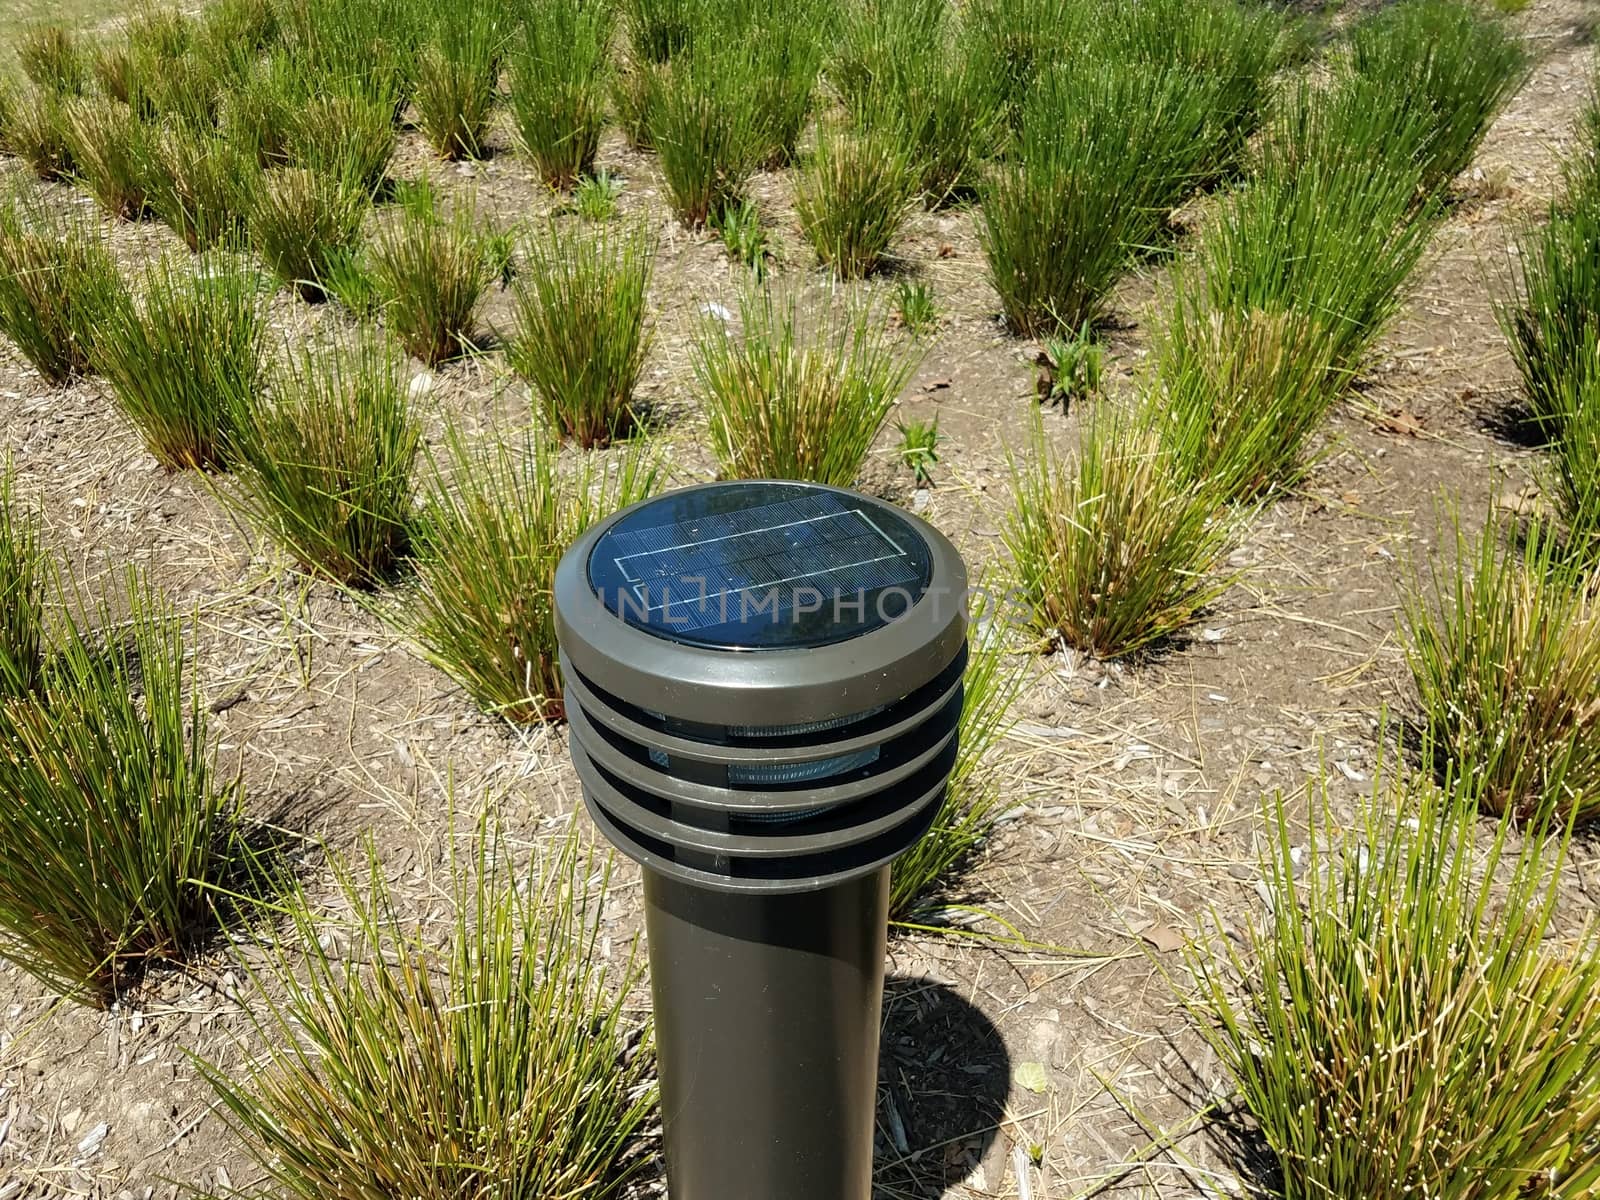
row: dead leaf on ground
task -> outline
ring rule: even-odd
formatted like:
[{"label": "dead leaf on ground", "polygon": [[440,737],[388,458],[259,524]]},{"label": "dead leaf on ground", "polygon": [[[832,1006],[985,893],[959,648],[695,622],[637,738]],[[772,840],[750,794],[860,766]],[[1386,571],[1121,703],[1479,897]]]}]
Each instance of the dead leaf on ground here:
[{"label": "dead leaf on ground", "polygon": [[1423,433],[1424,427],[1419,418],[1404,407],[1388,410],[1376,423],[1376,428],[1380,431],[1402,436],[1417,437]]},{"label": "dead leaf on ground", "polygon": [[1187,941],[1184,935],[1163,924],[1157,924],[1143,931],[1141,937],[1161,953],[1171,953],[1183,948]]}]

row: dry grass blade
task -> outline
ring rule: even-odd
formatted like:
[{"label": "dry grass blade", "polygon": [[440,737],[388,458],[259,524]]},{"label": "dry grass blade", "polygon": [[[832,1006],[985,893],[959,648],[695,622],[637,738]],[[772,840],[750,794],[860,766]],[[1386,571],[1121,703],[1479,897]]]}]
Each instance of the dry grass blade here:
[{"label": "dry grass blade", "polygon": [[334,1196],[404,1195],[419,1200],[493,1200],[504,1195],[555,1200],[607,1200],[643,1162],[637,1142],[656,1100],[639,1034],[622,1003],[638,976],[632,957],[608,969],[599,946],[609,873],[569,835],[535,863],[528,883],[499,836],[480,831],[467,862],[451,856],[445,933],[404,923],[373,852],[362,870],[337,870],[345,913],[318,912],[302,894],[290,901],[290,937],[271,948],[246,1007],[264,1052],[246,1071],[201,1064],[231,1122],[278,1195],[313,1200]]}]

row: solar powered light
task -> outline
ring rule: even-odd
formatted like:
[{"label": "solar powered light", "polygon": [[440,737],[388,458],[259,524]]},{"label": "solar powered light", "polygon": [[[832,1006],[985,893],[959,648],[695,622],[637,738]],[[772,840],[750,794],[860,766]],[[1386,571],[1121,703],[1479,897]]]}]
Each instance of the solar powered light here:
[{"label": "solar powered light", "polygon": [[566,553],[555,576],[555,610],[573,758],[592,817],[621,850],[642,864],[670,1192],[674,1200],[869,1200],[890,863],[925,833],[937,815],[956,754],[966,660],[965,567],[952,545],[935,530],[891,505],[841,489],[792,482],[737,482],[688,488],[636,504],[591,529]]}]

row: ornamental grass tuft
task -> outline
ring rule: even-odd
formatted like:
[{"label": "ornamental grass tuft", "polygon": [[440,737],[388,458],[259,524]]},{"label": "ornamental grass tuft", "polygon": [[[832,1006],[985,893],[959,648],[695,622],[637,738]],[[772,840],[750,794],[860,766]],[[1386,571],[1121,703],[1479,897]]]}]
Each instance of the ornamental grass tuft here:
[{"label": "ornamental grass tuft", "polygon": [[242,1001],[260,1053],[247,1055],[249,1065],[201,1063],[227,1120],[277,1196],[316,1200],[332,1196],[403,1195],[418,1200],[492,1200],[500,1196],[609,1200],[647,1163],[644,1134],[656,1101],[644,1031],[630,1018],[627,997],[640,978],[633,953],[607,956],[601,924],[610,871],[569,834],[522,867],[501,834],[480,830],[465,853],[452,852],[445,873],[443,917],[420,924],[405,919],[373,849],[360,866],[337,865],[339,907],[325,912],[300,892],[287,901],[287,935],[270,945]]},{"label": "ornamental grass tuft", "polygon": [[764,291],[742,298],[738,333],[713,317],[706,318],[693,355],[696,378],[710,417],[712,446],[726,478],[791,478],[847,488],[854,483],[914,366],[915,358],[893,343],[880,316],[867,307],[842,308],[836,305],[802,314],[793,297],[780,301]]},{"label": "ornamental grass tuft", "polygon": [[396,217],[381,226],[371,245],[373,281],[383,299],[385,320],[405,351],[432,367],[472,349],[479,303],[503,270],[495,252],[495,237],[479,228],[473,204],[458,205],[445,214],[432,187],[426,183],[409,190]]},{"label": "ornamental grass tuft", "polygon": [[1349,39],[1349,69],[1382,85],[1396,110],[1416,113],[1428,134],[1422,161],[1421,187],[1426,194],[1440,190],[1469,165],[1493,118],[1529,76],[1531,61],[1520,37],[1506,22],[1478,6],[1450,0],[1403,0],[1375,11],[1352,27]]},{"label": "ornamental grass tuft", "polygon": [[1162,429],[1153,397],[1134,415],[1113,415],[1097,410],[1080,437],[1073,471],[1055,455],[1045,440],[1042,418],[1035,410],[1028,456],[1012,459],[1012,504],[1002,535],[1015,564],[1020,597],[1028,609],[1027,623],[1042,637],[1099,659],[1114,659],[1157,648],[1184,632],[1232,584],[1224,565],[1237,525],[1213,488],[1197,487],[1177,466],[1178,453]]},{"label": "ornamental grass tuft", "polygon": [[1542,825],[1516,836],[1509,821],[1484,838],[1472,806],[1451,788],[1383,781],[1352,820],[1335,814],[1329,796],[1312,789],[1308,831],[1280,797],[1273,806],[1261,868],[1267,905],[1239,931],[1213,926],[1210,937],[1188,955],[1196,985],[1190,1010],[1229,1073],[1256,1135],[1277,1167],[1282,1195],[1292,1200],[1338,1197],[1402,1200],[1413,1197],[1578,1200],[1600,1191],[1600,941],[1592,923],[1573,931],[1555,919],[1567,845]]},{"label": "ornamental grass tuft", "polygon": [[654,245],[644,230],[620,234],[584,234],[555,225],[531,243],[526,269],[519,273],[515,287],[516,325],[506,344],[511,367],[531,383],[548,426],[585,449],[605,446],[631,432],[637,423],[634,394],[651,340],[647,327],[647,294],[653,269]]},{"label": "ornamental grass tuft", "polygon": [[615,23],[613,7],[581,0],[547,0],[530,8],[521,30],[512,37],[509,59],[510,86],[509,103],[516,134],[523,152],[533,161],[548,187],[569,189],[581,178],[592,174],[606,115],[606,100],[611,74],[609,51]]},{"label": "ornamental grass tuft", "polygon": [[93,362],[112,390],[119,409],[140,434],[149,451],[167,471],[226,467],[232,415],[239,398],[255,394],[261,382],[265,323],[257,274],[244,263],[218,255],[201,262],[198,272],[188,260],[163,260],[145,273],[141,301],[131,299],[111,312],[95,345]]},{"label": "ornamental grass tuft", "polygon": [[1539,526],[1515,539],[1493,514],[1475,543],[1456,526],[1454,565],[1434,566],[1426,583],[1414,585],[1405,608],[1407,657],[1418,691],[1423,732],[1437,778],[1451,781],[1487,812],[1525,818],[1588,816],[1600,810],[1600,627],[1600,569],[1572,560],[1559,536]]},{"label": "ornamental grass tuft", "polygon": [[363,223],[368,210],[367,199],[336,175],[320,174],[303,168],[281,167],[263,171],[249,218],[249,230],[253,246],[280,281],[294,288],[303,300],[318,304],[328,297],[328,279],[362,246]]},{"label": "ornamental grass tuft", "polygon": [[75,174],[107,214],[118,220],[138,220],[148,209],[147,185],[152,167],[148,128],[127,105],[103,96],[83,96],[68,101],[64,113],[67,146]]},{"label": "ornamental grass tuft", "polygon": [[995,771],[994,752],[1011,727],[1010,709],[1027,679],[1027,656],[1013,653],[1005,643],[1006,628],[980,604],[973,605],[969,638],[969,660],[963,680],[964,692],[958,735],[958,752],[941,809],[930,830],[892,865],[889,915],[896,921],[925,921],[934,915],[960,883],[972,861],[989,838],[1007,803]]},{"label": "ornamental grass tuft", "polygon": [[364,340],[358,344],[305,349],[273,374],[266,391],[241,399],[231,419],[232,435],[228,453],[238,481],[229,498],[309,573],[348,587],[371,588],[391,578],[408,548],[416,495],[413,472],[422,433],[410,408],[401,358],[386,346]]},{"label": "ornamental grass tuft", "polygon": [[545,431],[532,431],[515,446],[499,441],[471,447],[454,427],[446,435],[443,451],[432,460],[430,496],[418,525],[414,555],[416,582],[405,600],[400,622],[433,663],[460,683],[484,710],[520,725],[559,720],[564,714],[553,613],[554,572],[564,550],[587,526],[653,491],[659,467],[637,443],[606,456],[588,455],[563,463],[558,442]]},{"label": "ornamental grass tuft", "polygon": [[226,914],[226,901],[250,884],[264,882],[263,861],[247,840],[239,782],[221,777],[209,747],[206,706],[190,674],[182,624],[168,603],[131,571],[122,590],[88,603],[89,623],[66,616],[51,641],[38,686],[30,697],[0,704],[0,787],[10,799],[0,814],[0,954],[62,994],[90,1005],[107,1007],[125,997],[152,963],[182,959],[200,948]]},{"label": "ornamental grass tuft", "polygon": [[1110,291],[1135,250],[1151,244],[1168,210],[1196,183],[1209,107],[1186,71],[1106,61],[1052,67],[1037,79],[1023,108],[1016,153],[996,167],[984,187],[980,234],[991,277],[1012,330],[1028,338],[1074,329],[1102,317]]},{"label": "ornamental grass tuft", "polygon": [[496,97],[499,69],[507,38],[501,15],[503,6],[490,0],[452,0],[436,7],[432,29],[416,57],[414,101],[422,132],[436,153],[445,160],[481,157]]},{"label": "ornamental grass tuft", "polygon": [[830,126],[823,131],[797,186],[796,207],[803,233],[825,265],[842,279],[859,279],[873,272],[884,262],[918,189],[918,177],[908,157],[885,137],[862,134]]},{"label": "ornamental grass tuft", "polygon": [[15,191],[0,197],[0,329],[49,383],[60,383],[91,370],[91,353],[100,320],[121,301],[122,289],[116,266],[98,230],[80,220],[70,220],[45,207],[38,199]]},{"label": "ornamental grass tuft", "polygon": [[0,471],[0,708],[33,695],[41,680],[44,663],[46,554],[41,535],[41,520],[36,507],[23,505],[16,496],[14,468],[8,462]]}]

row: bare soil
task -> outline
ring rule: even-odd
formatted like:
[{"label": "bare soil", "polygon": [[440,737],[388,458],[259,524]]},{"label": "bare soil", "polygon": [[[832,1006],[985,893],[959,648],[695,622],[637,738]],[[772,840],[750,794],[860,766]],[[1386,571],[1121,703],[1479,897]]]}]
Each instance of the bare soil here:
[{"label": "bare soil", "polygon": [[[1226,1092],[1220,1067],[1195,1036],[1172,988],[1183,985],[1181,942],[1264,914],[1255,864],[1266,798],[1281,790],[1302,808],[1306,785],[1325,780],[1338,812],[1351,813],[1413,698],[1397,628],[1408,580],[1453,553],[1444,500],[1475,530],[1491,502],[1532,503],[1539,476],[1534,456],[1499,433],[1517,386],[1492,310],[1514,231],[1543,212],[1588,83],[1596,5],[1588,0],[1536,0],[1519,20],[1540,60],[1528,84],[1494,126],[1370,371],[1324,431],[1322,460],[1301,492],[1261,512],[1232,558],[1243,574],[1188,642],[1149,662],[1108,666],[1060,655],[1034,659],[1001,767],[1010,810],[997,838],[964,884],[963,898],[1012,924],[1032,948],[906,933],[893,940],[880,1095],[880,1196],[1072,1198],[1089,1191],[1164,1198],[1242,1191],[1244,1183],[1196,1112]],[[410,911],[436,912],[439,870],[454,829],[489,804],[524,845],[556,836],[580,800],[561,730],[514,731],[486,717],[366,608],[297,576],[282,557],[235,521],[207,478],[162,473],[95,380],[52,388],[0,343],[0,453],[15,457],[23,495],[41,502],[61,565],[93,587],[138,564],[195,615],[194,662],[224,758],[245,773],[252,811],[338,853],[371,840]],[[190,1055],[236,1064],[252,1052],[234,996],[244,979],[233,954],[222,949],[190,971],[160,974],[129,1010],[103,1014],[63,1005],[11,966],[0,964],[0,1200],[29,1196],[164,1197],[249,1183],[253,1172],[216,1115]],[[1034,397],[1033,347],[1004,333],[968,211],[918,214],[900,245],[901,271],[929,282],[942,320],[901,403],[903,417],[938,417],[946,438],[932,491],[915,494],[887,432],[863,485],[910,503],[957,541],[974,567],[1001,562],[1008,454],[1022,443]],[[611,139],[601,161],[624,180],[622,215],[660,230],[655,343],[645,379],[674,484],[713,476],[687,351],[709,304],[735,309],[746,278],[713,240],[683,231],[668,217],[655,164]],[[451,416],[477,430],[531,420],[529,395],[494,353],[440,370],[418,385],[433,437]],[[509,150],[472,167],[440,166],[407,134],[396,173],[433,173],[500,223],[541,221],[556,203]],[[1157,263],[1131,276],[1117,292],[1108,403],[1132,394],[1145,370],[1165,269]],[[778,284],[818,295],[829,287],[794,224],[791,178],[773,173],[756,187],[778,249]],[[347,319],[278,295],[272,324],[292,344]],[[117,253],[132,264],[178,245],[163,227],[113,228]],[[637,873],[624,863],[609,918],[620,935],[638,926]],[[1570,878],[1572,912],[1593,908],[1597,850],[1582,844]],[[1046,414],[1051,440],[1072,446],[1080,414]],[[857,288],[887,307],[893,276]],[[89,209],[82,195],[52,186],[59,204]],[[504,296],[486,309],[486,326],[509,318]]]}]

